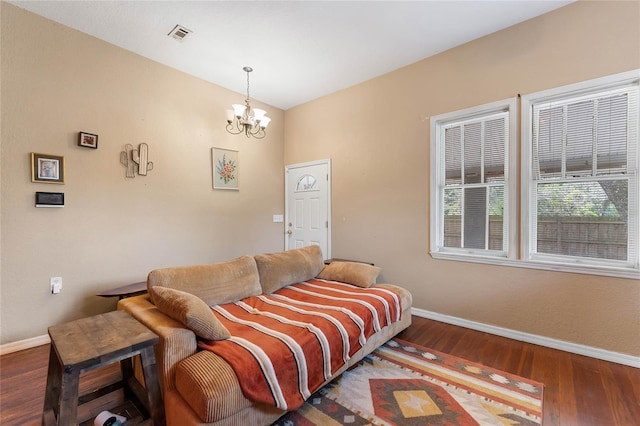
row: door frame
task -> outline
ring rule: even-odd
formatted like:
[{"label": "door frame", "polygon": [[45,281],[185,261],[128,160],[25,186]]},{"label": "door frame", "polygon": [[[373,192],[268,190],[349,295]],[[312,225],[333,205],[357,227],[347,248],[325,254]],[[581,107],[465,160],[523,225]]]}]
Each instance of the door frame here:
[{"label": "door frame", "polygon": [[[285,214],[284,229],[289,221],[289,199],[288,195],[289,191],[289,180],[288,176],[290,170],[312,166],[323,165],[327,165],[327,250],[324,254],[326,259],[331,259],[332,209],[331,203],[332,195],[331,191],[332,183],[332,177],[331,158],[328,159],[318,160],[307,162],[288,165],[285,165]],[[289,250],[289,239],[285,229],[284,236],[284,244],[285,250]]]}]

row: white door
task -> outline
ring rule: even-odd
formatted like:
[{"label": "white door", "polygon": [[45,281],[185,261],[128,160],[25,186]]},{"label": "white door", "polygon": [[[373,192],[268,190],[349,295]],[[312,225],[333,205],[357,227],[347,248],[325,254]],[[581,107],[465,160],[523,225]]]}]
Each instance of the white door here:
[{"label": "white door", "polygon": [[285,250],[304,247],[313,244],[320,245],[325,259],[331,258],[331,245],[330,237],[331,233],[330,194],[331,183],[330,170],[330,160],[322,160],[313,162],[285,166],[285,187],[286,192],[285,209],[286,213],[285,222]]}]

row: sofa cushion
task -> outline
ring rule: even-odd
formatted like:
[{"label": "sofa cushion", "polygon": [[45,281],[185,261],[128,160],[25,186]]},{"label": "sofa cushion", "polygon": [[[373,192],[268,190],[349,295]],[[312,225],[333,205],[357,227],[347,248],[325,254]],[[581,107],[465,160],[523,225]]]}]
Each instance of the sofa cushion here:
[{"label": "sofa cushion", "polygon": [[212,340],[221,340],[230,338],[230,334],[226,327],[216,318],[211,309],[203,300],[192,294],[166,287],[155,286],[150,289],[150,296],[159,310],[174,319],[180,322],[199,336],[205,339]]},{"label": "sofa cushion", "polygon": [[322,252],[319,246],[315,245],[311,245],[306,247],[277,253],[255,255],[256,261],[263,293],[269,294],[283,287],[310,279],[315,278],[322,269],[324,265]]},{"label": "sofa cushion", "polygon": [[169,287],[198,296],[209,306],[232,302],[251,296],[262,293],[256,262],[252,256],[243,256],[226,262],[211,264],[157,269],[150,272],[147,281],[148,290],[155,286]]},{"label": "sofa cushion", "polygon": [[368,264],[355,262],[341,261],[334,261],[325,267],[318,276],[318,278],[327,280],[338,281],[366,288],[376,283],[376,280],[381,270],[381,268]]}]

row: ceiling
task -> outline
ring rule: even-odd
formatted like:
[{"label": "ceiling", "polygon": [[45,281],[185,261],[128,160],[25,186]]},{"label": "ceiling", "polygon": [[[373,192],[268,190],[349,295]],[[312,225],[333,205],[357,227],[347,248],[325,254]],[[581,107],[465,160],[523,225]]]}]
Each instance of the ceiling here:
[{"label": "ceiling", "polygon": [[[237,92],[246,93],[246,75],[242,69],[245,64],[254,68],[251,78],[251,97],[284,110],[297,105],[354,85],[568,4],[573,1],[510,0],[490,1],[236,1],[9,1],[15,5],[163,64]],[[178,41],[167,35],[176,25],[181,25],[192,31],[184,40]]]}]

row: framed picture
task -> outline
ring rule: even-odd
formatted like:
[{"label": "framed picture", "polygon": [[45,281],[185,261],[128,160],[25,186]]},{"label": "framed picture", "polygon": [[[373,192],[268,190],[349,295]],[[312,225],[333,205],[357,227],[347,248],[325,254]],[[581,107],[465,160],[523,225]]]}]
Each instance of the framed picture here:
[{"label": "framed picture", "polygon": [[79,132],[78,145],[80,146],[95,149],[99,148],[98,147],[98,135],[84,132]]},{"label": "framed picture", "polygon": [[52,183],[61,184],[65,184],[64,177],[65,169],[63,156],[35,153],[31,152],[31,168],[32,182]]},{"label": "framed picture", "polygon": [[212,150],[212,163],[213,185],[213,189],[239,190],[239,184],[238,180],[239,172],[239,168],[238,151],[214,147]]}]

